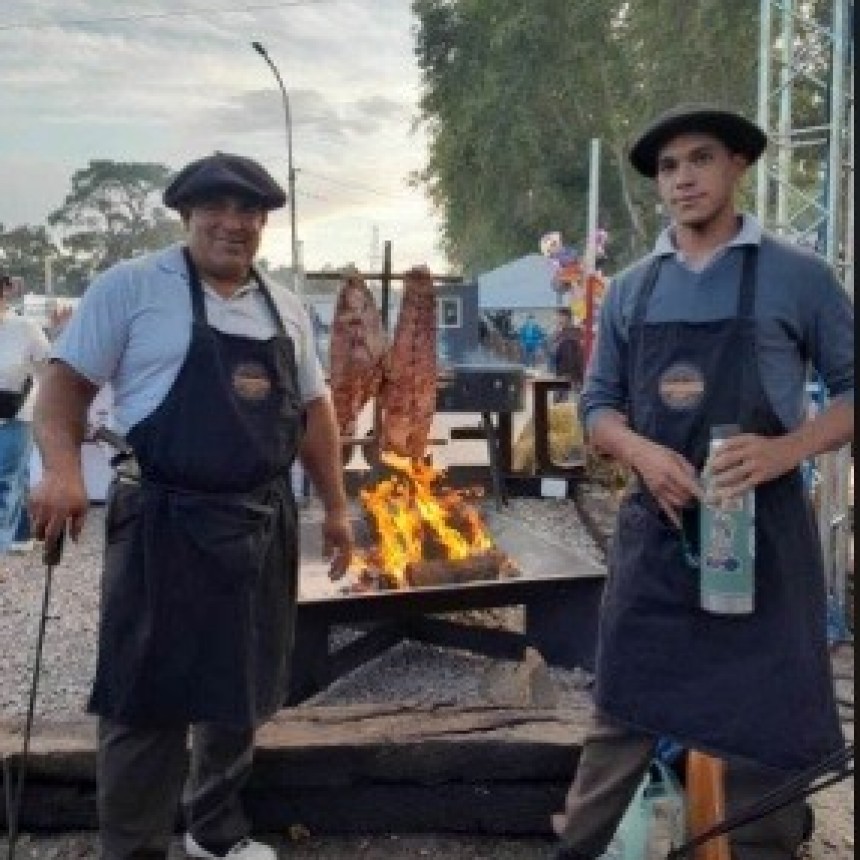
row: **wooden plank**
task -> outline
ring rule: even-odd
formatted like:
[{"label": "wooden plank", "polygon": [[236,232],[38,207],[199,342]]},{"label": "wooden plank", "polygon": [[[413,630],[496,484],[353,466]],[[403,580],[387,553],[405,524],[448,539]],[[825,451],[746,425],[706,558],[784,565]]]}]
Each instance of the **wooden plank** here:
[{"label": "wooden plank", "polygon": [[[549,814],[556,809],[572,776],[585,724],[585,709],[567,711],[490,707],[419,707],[408,704],[319,706],[283,710],[259,732],[257,758],[249,788],[249,809],[256,828],[278,829],[301,823],[318,832],[370,832],[447,831],[509,833],[545,832]],[[35,832],[95,827],[95,720],[83,718],[59,722],[38,722],[34,730],[21,816],[22,828]],[[17,769],[21,743],[21,725],[0,722],[0,756]]]}]

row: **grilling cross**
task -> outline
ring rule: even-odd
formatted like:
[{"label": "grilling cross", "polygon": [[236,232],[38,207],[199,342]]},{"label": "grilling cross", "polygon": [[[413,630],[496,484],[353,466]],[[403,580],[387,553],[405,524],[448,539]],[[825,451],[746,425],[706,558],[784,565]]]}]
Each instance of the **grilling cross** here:
[{"label": "grilling cross", "polygon": [[[351,453],[358,416],[371,399],[375,399],[375,426],[380,459],[390,474],[360,494],[377,544],[354,563],[352,571],[358,573],[358,588],[381,588],[436,584],[462,579],[496,578],[509,567],[503,554],[496,552],[476,510],[462,494],[449,489],[436,492],[440,473],[424,462],[432,421],[437,408],[436,309],[433,277],[425,267],[415,267],[404,275],[401,309],[390,345],[372,293],[358,273],[349,273],[343,281],[335,306],[330,345],[330,369],[332,396],[346,461]],[[506,389],[499,394],[509,399],[511,393]]]}]

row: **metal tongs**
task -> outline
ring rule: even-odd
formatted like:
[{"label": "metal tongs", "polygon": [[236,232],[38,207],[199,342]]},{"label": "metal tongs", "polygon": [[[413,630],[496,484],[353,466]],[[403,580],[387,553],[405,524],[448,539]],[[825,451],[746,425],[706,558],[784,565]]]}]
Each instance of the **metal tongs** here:
[{"label": "metal tongs", "polygon": [[14,860],[18,836],[19,818],[23,790],[27,769],[30,744],[46,626],[54,568],[58,565],[62,557],[65,534],[64,530],[55,540],[46,541],[43,548],[42,561],[45,567],[45,581],[35,656],[21,756],[17,775],[17,779],[13,779],[13,767],[8,757],[3,758],[3,769],[6,809],[6,816],[8,827],[8,860]]},{"label": "metal tongs", "polygon": [[135,453],[125,437],[103,425],[99,425],[92,433],[91,440],[98,442],[104,442],[111,446],[117,453],[110,459],[110,464],[116,471],[120,479],[128,481],[135,482],[139,480],[140,475]]}]

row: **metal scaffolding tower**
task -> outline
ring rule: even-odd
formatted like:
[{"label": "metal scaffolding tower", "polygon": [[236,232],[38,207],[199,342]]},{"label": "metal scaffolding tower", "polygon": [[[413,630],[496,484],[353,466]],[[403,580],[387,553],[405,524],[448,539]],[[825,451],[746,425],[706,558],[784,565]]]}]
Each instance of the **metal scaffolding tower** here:
[{"label": "metal scaffolding tower", "polygon": [[[854,266],[853,234],[854,188],[854,81],[853,0],[829,0],[830,21],[813,17],[809,3],[792,0],[761,0],[758,107],[758,122],[768,134],[771,146],[758,165],[756,192],[757,213],[762,223],[791,240],[816,248],[838,271],[846,290],[853,296]],[[828,622],[831,639],[849,639],[846,616],[849,545],[852,530],[849,474],[854,474],[849,447],[817,459],[815,474],[820,534],[830,600]]]}]

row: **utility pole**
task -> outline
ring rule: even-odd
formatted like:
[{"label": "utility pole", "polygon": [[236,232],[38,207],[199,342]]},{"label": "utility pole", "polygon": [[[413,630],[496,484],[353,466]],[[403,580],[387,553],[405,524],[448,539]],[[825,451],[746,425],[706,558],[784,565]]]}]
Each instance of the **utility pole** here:
[{"label": "utility pole", "polygon": [[293,161],[293,144],[291,110],[289,97],[278,69],[260,42],[254,40],[251,44],[254,50],[264,59],[276,78],[282,97],[285,119],[285,124],[288,164],[288,201],[290,217],[290,225],[291,241],[290,245],[291,257],[291,271],[294,290],[299,296],[303,293],[299,269],[296,210],[296,179]]},{"label": "utility pole", "polygon": [[590,356],[594,338],[595,316],[595,306],[591,276],[596,272],[597,254],[597,238],[599,203],[600,152],[600,139],[592,138],[590,145],[590,161],[587,226],[584,267],[585,313],[583,328],[583,345],[586,362]]}]

